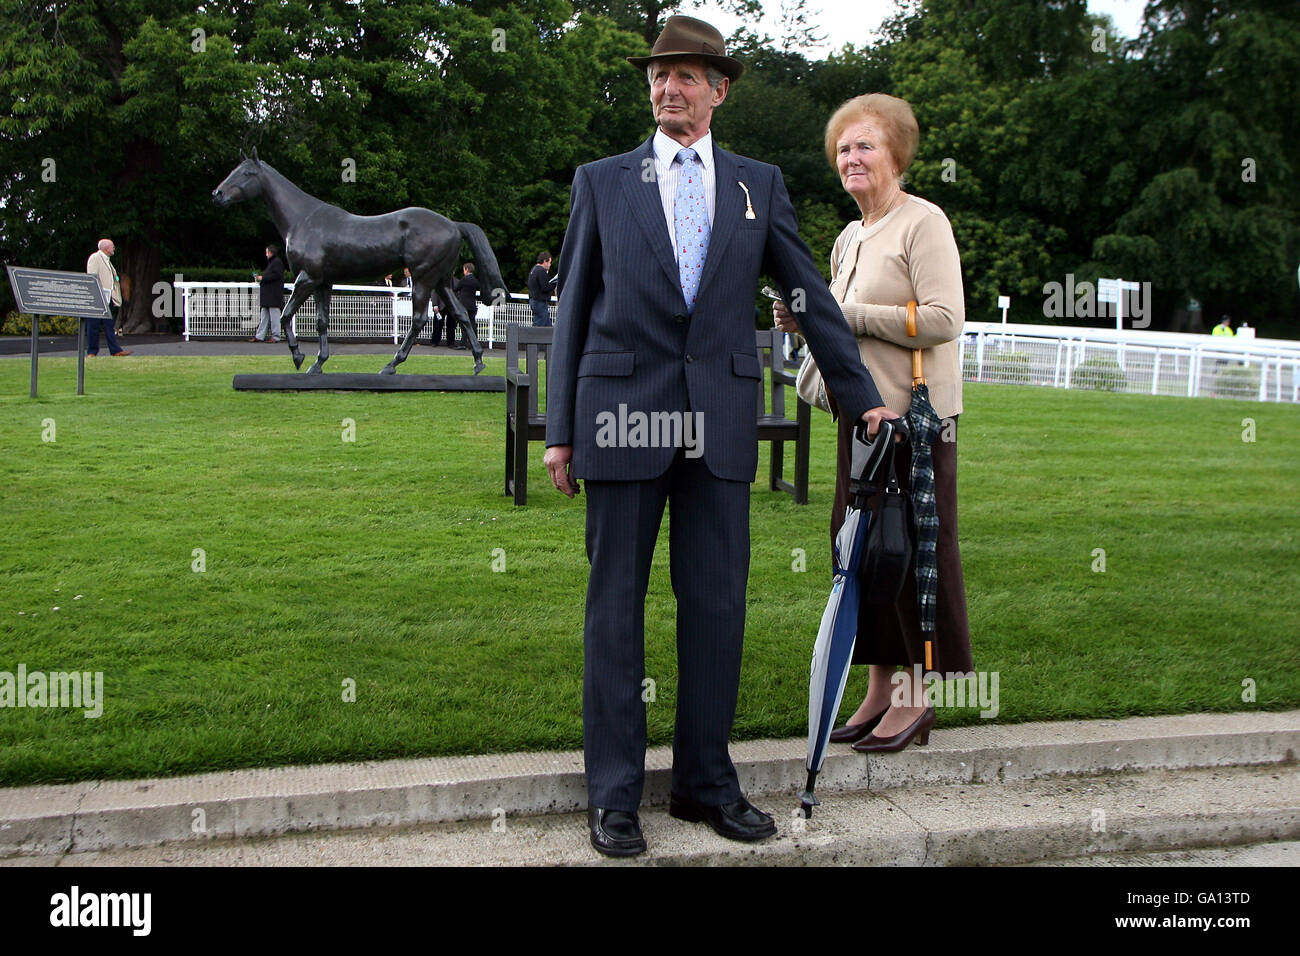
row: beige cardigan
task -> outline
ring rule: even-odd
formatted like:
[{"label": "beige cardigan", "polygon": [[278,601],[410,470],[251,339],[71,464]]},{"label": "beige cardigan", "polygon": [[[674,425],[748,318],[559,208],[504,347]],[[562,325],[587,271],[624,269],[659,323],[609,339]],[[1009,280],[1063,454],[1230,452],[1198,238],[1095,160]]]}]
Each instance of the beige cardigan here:
[{"label": "beige cardigan", "polygon": [[114,306],[121,306],[122,300],[118,275],[108,256],[101,251],[97,251],[88,258],[86,269],[87,273],[97,276],[101,287],[110,292],[111,300]]},{"label": "beige cardigan", "polygon": [[[960,259],[949,221],[939,206],[908,193],[906,200],[882,219],[863,229],[860,219],[850,223],[837,238],[831,254],[832,292],[857,338],[860,354],[888,408],[902,415],[911,404],[912,348],[923,348],[923,368],[933,406],[942,419],[962,412],[961,348],[959,339],[964,322],[964,298]],[[917,299],[917,336],[909,338],[906,332],[907,301]]]}]

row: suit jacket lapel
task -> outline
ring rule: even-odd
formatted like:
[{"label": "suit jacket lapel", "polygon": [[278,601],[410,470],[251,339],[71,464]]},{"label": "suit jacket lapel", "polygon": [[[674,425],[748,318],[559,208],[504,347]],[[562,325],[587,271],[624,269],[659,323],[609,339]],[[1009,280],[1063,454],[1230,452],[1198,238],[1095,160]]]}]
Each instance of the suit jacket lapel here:
[{"label": "suit jacket lapel", "polygon": [[706,259],[700,282],[700,290],[704,289],[724,257],[731,238],[739,226],[745,207],[743,191],[737,183],[743,179],[744,165],[732,154],[714,145],[715,168],[715,211]]},{"label": "suit jacket lapel", "polygon": [[624,162],[623,186],[636,221],[644,233],[648,243],[672,284],[680,292],[680,278],[672,248],[673,239],[668,235],[666,219],[657,181],[654,175],[646,176],[645,171],[648,167],[653,175],[654,168],[653,136]]}]

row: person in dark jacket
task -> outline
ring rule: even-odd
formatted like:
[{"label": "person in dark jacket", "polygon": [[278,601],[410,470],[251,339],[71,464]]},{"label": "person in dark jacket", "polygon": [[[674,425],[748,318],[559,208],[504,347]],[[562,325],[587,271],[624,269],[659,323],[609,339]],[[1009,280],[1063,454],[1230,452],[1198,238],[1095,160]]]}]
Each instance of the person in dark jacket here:
[{"label": "person in dark jacket", "polygon": [[276,343],[280,341],[276,333],[281,324],[281,313],[285,302],[284,285],[285,267],[275,246],[269,244],[265,250],[267,264],[265,272],[255,277],[260,284],[259,302],[260,306],[260,319],[255,335],[251,341]]},{"label": "person in dark jacket", "polygon": [[527,281],[530,305],[534,316],[533,326],[552,326],[549,306],[551,295],[551,280],[548,274],[552,259],[551,254],[546,250],[538,255],[537,263],[530,272]]},{"label": "person in dark jacket", "polygon": [[[479,284],[477,279],[474,275],[474,266],[472,262],[465,262],[462,267],[463,271],[462,277],[453,280],[453,290],[472,322],[477,314],[477,302],[479,295]],[[447,329],[447,346],[455,348],[467,348],[464,344],[457,346],[455,342],[455,333],[456,323],[449,321]]]}]

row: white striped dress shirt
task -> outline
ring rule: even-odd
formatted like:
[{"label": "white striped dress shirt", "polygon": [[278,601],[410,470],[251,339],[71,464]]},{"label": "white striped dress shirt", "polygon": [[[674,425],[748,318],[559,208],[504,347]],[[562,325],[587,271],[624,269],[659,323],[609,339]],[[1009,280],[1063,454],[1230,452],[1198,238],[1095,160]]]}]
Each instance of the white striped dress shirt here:
[{"label": "white striped dress shirt", "polygon": [[[659,129],[655,134],[652,145],[655,159],[656,178],[664,211],[668,235],[676,262],[679,255],[675,239],[675,196],[681,165],[675,161],[678,153],[684,146]],[[716,166],[714,160],[711,131],[688,147],[695,150],[703,169],[704,187],[710,225],[714,223],[716,188]]]}]

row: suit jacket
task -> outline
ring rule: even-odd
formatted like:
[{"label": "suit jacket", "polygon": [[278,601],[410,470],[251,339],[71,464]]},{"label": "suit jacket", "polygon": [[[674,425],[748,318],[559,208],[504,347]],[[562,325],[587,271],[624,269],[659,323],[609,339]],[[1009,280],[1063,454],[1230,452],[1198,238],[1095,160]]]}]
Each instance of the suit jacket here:
[{"label": "suit jacket", "polygon": [[[559,301],[547,392],[547,445],[573,445],[573,476],[593,480],[646,480],[665,472],[678,447],[634,432],[633,414],[668,416],[689,413],[703,426],[699,442],[706,465],[716,478],[752,482],[757,468],[757,406],[763,377],[755,349],[754,299],[760,275],[769,274],[794,306],[801,291],[806,307],[798,322],[843,413],[855,417],[884,403],[860,360],[854,339],[798,231],[796,218],[778,168],[714,147],[717,191],[711,237],[694,308],[688,315],[659,192],[653,172],[653,136],[635,150],[578,167],[571,192],[571,213],[559,262]],[[621,415],[633,428],[614,430],[619,439],[611,444],[608,421]],[[746,192],[747,187],[755,218],[746,218]]]},{"label": "suit jacket", "polygon": [[284,264],[278,256],[272,256],[268,261],[260,281],[259,298],[260,308],[283,308],[285,302],[284,283],[285,269]]},{"label": "suit jacket", "polygon": [[477,279],[472,273],[458,278],[453,278],[453,291],[457,296],[472,321],[475,317],[477,312],[477,302],[479,291],[479,284]]},{"label": "suit jacket", "polygon": [[122,303],[120,286],[116,270],[107,255],[98,250],[88,258],[86,269],[87,273],[97,276],[101,288],[110,290],[112,305],[120,307]]}]

